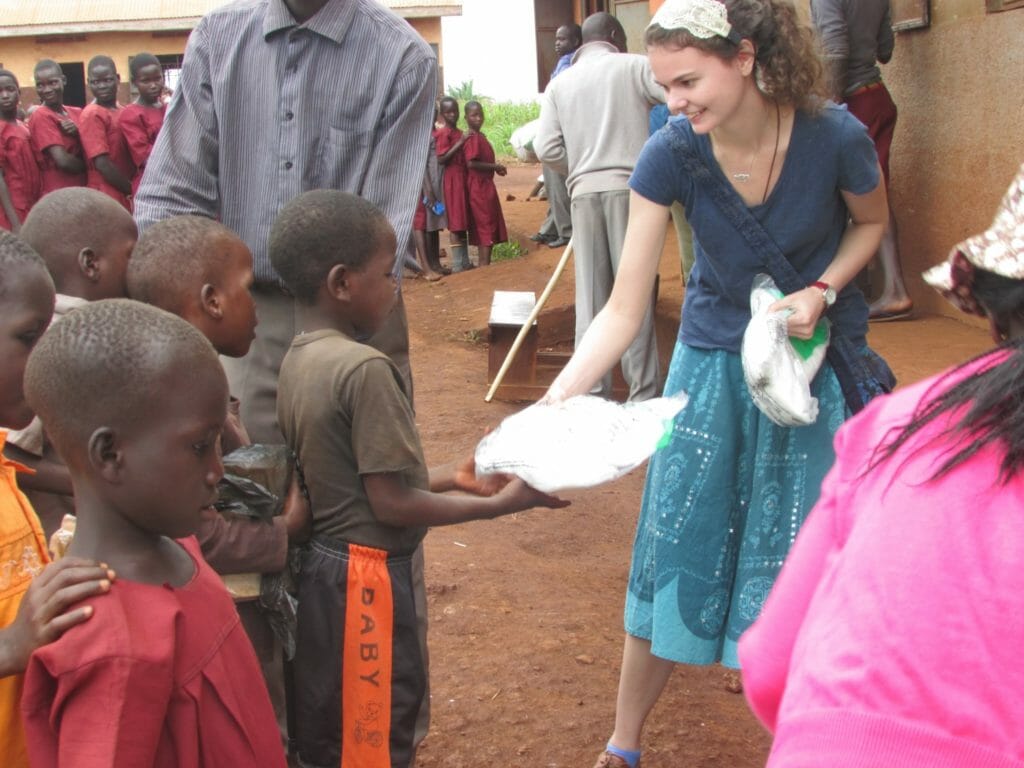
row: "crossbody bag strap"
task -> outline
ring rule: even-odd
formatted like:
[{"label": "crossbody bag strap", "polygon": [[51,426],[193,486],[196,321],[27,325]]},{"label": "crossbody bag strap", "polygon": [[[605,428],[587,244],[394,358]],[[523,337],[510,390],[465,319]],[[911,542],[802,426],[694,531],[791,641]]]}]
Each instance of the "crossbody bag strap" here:
[{"label": "crossbody bag strap", "polygon": [[[691,149],[681,141],[674,139],[673,143],[684,167],[694,181],[708,193],[721,212],[747,242],[755,256],[762,259],[766,270],[783,293],[787,295],[806,288],[804,281],[785,257],[777,245],[751,213],[733,189],[727,187]],[[873,397],[892,390],[896,382],[895,377],[883,359],[871,351],[859,349],[833,324],[832,338],[827,350],[827,358],[838,380],[848,406],[855,413],[862,409]]]},{"label": "crossbody bag strap", "polygon": [[673,137],[674,147],[685,169],[695,183],[702,187],[732,226],[738,231],[750,247],[753,253],[764,262],[764,266],[782,292],[787,295],[807,287],[804,281],[786,258],[778,246],[732,189],[716,177],[712,169],[683,142]]}]

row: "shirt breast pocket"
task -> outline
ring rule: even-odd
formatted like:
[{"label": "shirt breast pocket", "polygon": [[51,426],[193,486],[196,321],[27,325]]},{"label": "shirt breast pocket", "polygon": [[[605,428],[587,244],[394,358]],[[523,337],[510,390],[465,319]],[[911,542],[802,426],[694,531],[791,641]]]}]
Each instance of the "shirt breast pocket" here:
[{"label": "shirt breast pocket", "polygon": [[354,129],[329,127],[329,133],[321,143],[317,166],[316,183],[319,188],[344,190],[356,193],[362,188],[371,153],[371,131]]}]

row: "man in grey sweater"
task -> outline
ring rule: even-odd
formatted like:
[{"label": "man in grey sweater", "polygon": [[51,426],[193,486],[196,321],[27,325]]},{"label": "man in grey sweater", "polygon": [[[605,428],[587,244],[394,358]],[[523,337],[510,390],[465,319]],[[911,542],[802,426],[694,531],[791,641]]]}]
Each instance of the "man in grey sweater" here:
[{"label": "man in grey sweater", "polygon": [[[625,34],[619,21],[605,12],[590,15],[582,25],[583,44],[575,53],[572,66],[549,84],[542,98],[540,121],[533,148],[541,161],[566,174],[570,194],[576,281],[576,344],[610,295],[625,237],[630,192],[627,184],[638,156],[648,136],[649,108],[664,101],[662,89],[655,83],[646,57],[625,53]],[[630,388],[630,400],[642,400],[657,396],[659,369],[653,319],[654,295],[639,333],[622,359],[623,374]],[[605,377],[595,394],[611,395],[611,375]]]}]

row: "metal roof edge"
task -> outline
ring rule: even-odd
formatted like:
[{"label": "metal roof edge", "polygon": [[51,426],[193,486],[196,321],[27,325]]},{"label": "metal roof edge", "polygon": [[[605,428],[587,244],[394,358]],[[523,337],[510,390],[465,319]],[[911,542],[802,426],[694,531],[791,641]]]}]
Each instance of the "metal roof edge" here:
[{"label": "metal roof edge", "polygon": [[201,16],[169,19],[120,20],[81,22],[68,22],[45,24],[0,27],[0,38],[41,37],[67,35],[76,35],[105,32],[134,32],[189,31],[196,26]]}]

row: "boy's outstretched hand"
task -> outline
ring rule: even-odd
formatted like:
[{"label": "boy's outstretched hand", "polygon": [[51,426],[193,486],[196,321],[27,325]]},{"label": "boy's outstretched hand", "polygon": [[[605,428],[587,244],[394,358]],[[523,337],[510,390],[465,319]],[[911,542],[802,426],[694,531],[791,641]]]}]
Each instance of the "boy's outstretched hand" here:
[{"label": "boy's outstretched hand", "polygon": [[515,477],[502,490],[500,495],[508,500],[514,508],[525,510],[535,507],[562,508],[569,506],[571,502],[533,488],[520,478]]},{"label": "boy's outstretched hand", "polygon": [[0,630],[0,677],[23,672],[31,654],[36,648],[54,641],[68,629],[89,619],[93,611],[92,606],[83,606],[67,611],[69,607],[85,598],[108,592],[115,575],[113,571],[90,560],[67,557],[47,566],[32,582],[22,600],[15,620],[7,627]]}]

